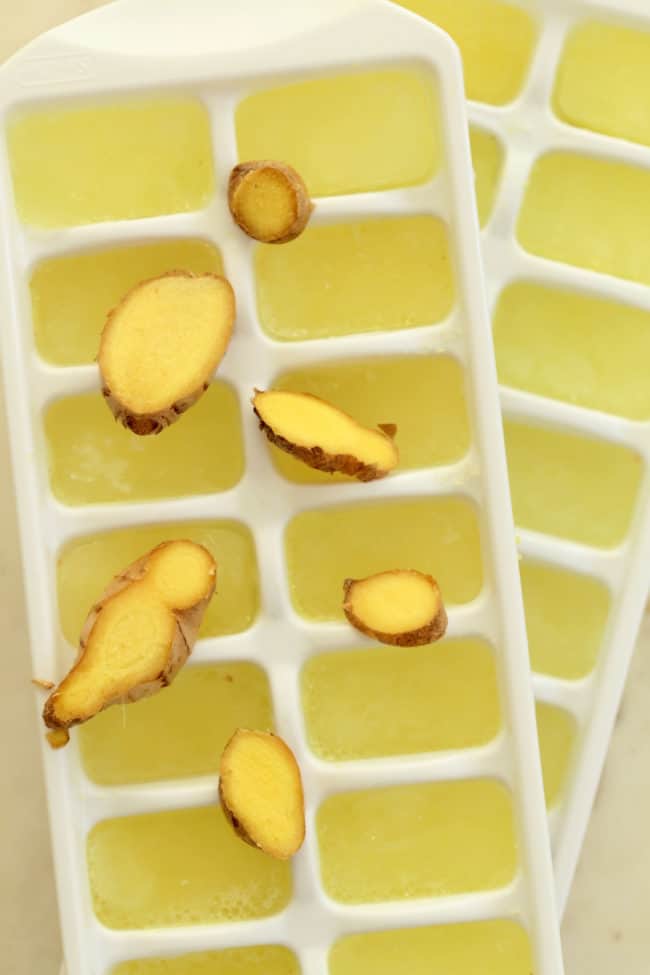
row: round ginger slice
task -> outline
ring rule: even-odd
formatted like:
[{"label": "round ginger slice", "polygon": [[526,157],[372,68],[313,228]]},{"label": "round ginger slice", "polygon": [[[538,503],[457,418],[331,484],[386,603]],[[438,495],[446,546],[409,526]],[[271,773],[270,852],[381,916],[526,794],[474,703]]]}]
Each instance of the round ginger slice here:
[{"label": "round ginger slice", "polygon": [[410,647],[429,644],[443,637],[447,627],[447,616],[437,583],[431,576],[415,570],[389,570],[358,580],[346,579],[344,583],[344,597],[343,608],[348,621],[361,632],[385,644]]},{"label": "round ginger slice", "polygon": [[290,165],[268,160],[246,162],[238,165],[232,170],[229,181],[228,200],[230,211],[236,223],[250,237],[263,243],[286,243],[296,238],[305,229],[313,209],[306,185],[298,173]]},{"label": "round ginger slice", "polygon": [[364,427],[346,413],[324,400],[311,394],[277,390],[262,391],[256,390],[252,403],[262,429],[271,443],[309,466],[326,473],[339,472],[362,481],[370,481],[384,477],[397,466],[399,455],[393,440],[397,428],[391,424],[384,424],[375,429]]},{"label": "round ginger slice", "polygon": [[281,738],[269,732],[238,729],[225,747],[220,764],[219,794],[224,813],[238,836],[250,845],[277,859],[287,860],[301,848],[305,834],[304,798],[300,770],[292,751]]},{"label": "round ginger slice", "polygon": [[67,743],[69,727],[85,722],[110,705],[135,701],[153,694],[170,684],[190,655],[205,611],[216,587],[216,564],[210,553],[202,546],[190,541],[178,540],[161,544],[131,565],[112,581],[88,615],[80,639],[78,658],[67,675],[48,697],[43,710],[44,724],[51,730],[48,739],[53,748]]},{"label": "round ginger slice", "polygon": [[231,286],[225,278],[215,274],[196,275],[183,271],[172,271],[136,285],[109,314],[101,336],[98,359],[105,399],[117,420],[137,435],[156,434],[175,421],[194,404],[208,387],[209,381],[224,355],[232,333],[235,316],[235,297]]}]

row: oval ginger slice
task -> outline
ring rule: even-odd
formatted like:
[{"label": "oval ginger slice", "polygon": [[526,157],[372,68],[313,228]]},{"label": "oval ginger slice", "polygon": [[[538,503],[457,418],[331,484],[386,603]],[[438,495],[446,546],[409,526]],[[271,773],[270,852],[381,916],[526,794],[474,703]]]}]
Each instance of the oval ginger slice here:
[{"label": "oval ginger slice", "polygon": [[296,238],[305,229],[313,208],[306,185],[296,170],[286,164],[268,160],[247,162],[237,165],[231,172],[228,190],[228,202],[231,213],[238,226],[250,237],[264,243],[286,243]]},{"label": "oval ginger slice", "polygon": [[220,764],[219,794],[224,813],[238,835],[246,842],[275,858],[285,860],[294,855],[302,845],[305,834],[304,801],[301,774],[293,752],[281,738],[271,733],[238,729],[225,747]]},{"label": "oval ginger slice", "polygon": [[65,745],[70,727],[84,722],[111,705],[135,701],[153,694],[169,685],[190,655],[205,611],[216,587],[216,564],[210,553],[202,546],[188,540],[177,540],[161,544],[128,567],[112,581],[88,615],[80,639],[78,658],[67,675],[48,697],[43,710],[43,720],[50,732],[48,739],[53,747]]},{"label": "oval ginger slice", "polygon": [[418,646],[436,641],[444,635],[447,625],[447,616],[437,583],[431,576],[415,570],[390,570],[359,580],[346,579],[344,583],[344,611],[348,620],[355,628],[385,644],[401,646]]},{"label": "oval ginger slice", "polygon": [[225,354],[233,329],[235,314],[234,290],[226,279],[216,274],[195,275],[184,271],[173,271],[136,285],[109,314],[101,336],[98,360],[103,386],[103,394],[114,416],[127,428],[140,435],[156,434],[175,421],[194,404],[208,387],[209,379]]},{"label": "oval ginger slice", "polygon": [[252,402],[262,430],[273,444],[315,469],[329,473],[339,472],[365,482],[385,477],[398,463],[398,451],[392,439],[396,432],[395,425],[385,424],[376,429],[364,427],[346,413],[324,400],[311,394],[276,390],[262,391],[256,390]]}]

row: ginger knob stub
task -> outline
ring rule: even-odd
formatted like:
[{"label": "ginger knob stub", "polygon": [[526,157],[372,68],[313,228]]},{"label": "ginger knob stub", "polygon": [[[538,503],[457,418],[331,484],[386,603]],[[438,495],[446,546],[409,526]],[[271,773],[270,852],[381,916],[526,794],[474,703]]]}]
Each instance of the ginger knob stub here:
[{"label": "ginger knob stub", "polygon": [[235,316],[235,299],[233,290],[227,279],[215,274],[196,275],[183,271],[174,271],[137,284],[109,314],[101,336],[98,358],[104,396],[115,417],[126,427],[138,435],[156,434],[175,421],[200,398],[224,355],[231,337]]},{"label": "ginger knob stub", "polygon": [[366,428],[340,409],[312,394],[277,390],[262,391],[256,390],[252,403],[262,429],[271,443],[313,468],[328,473],[339,472],[362,481],[368,481],[384,477],[397,466],[399,456],[393,438],[397,428],[392,424],[380,425],[378,429]]},{"label": "ginger knob stub", "polygon": [[348,621],[359,631],[386,644],[401,646],[420,646],[436,641],[444,635],[447,625],[447,616],[437,583],[431,576],[415,570],[390,570],[359,580],[345,579],[343,608]]},{"label": "ginger knob stub", "polygon": [[247,843],[278,859],[287,860],[296,853],[304,842],[305,830],[304,799],[301,774],[293,752],[281,738],[271,733],[238,729],[225,747],[220,764],[219,794],[224,813],[238,835]]},{"label": "ginger knob stub", "polygon": [[190,541],[179,540],[162,544],[134,563],[112,581],[88,616],[82,632],[77,660],[67,675],[48,697],[43,710],[43,720],[50,732],[48,739],[54,748],[65,745],[70,727],[84,722],[112,704],[135,701],[153,694],[170,684],[190,655],[205,611],[215,589],[216,565],[210,553],[200,545]]},{"label": "ginger knob stub", "polygon": [[229,208],[235,221],[248,236],[265,243],[286,243],[296,238],[305,229],[313,209],[306,185],[298,173],[290,165],[268,160],[247,162],[237,165],[231,172],[228,191]]}]

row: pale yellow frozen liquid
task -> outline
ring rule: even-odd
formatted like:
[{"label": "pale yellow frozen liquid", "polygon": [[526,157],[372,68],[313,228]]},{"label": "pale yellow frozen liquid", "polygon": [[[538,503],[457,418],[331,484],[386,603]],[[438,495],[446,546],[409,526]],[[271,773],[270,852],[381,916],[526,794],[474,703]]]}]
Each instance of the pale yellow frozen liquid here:
[{"label": "pale yellow frozen liquid", "polygon": [[480,639],[449,639],[426,647],[406,648],[379,646],[322,653],[311,658],[304,667],[301,680],[303,705],[310,747],[321,758],[333,761],[359,759],[478,746],[491,740],[500,728],[500,714],[494,650]]},{"label": "pale yellow frozen liquid", "polygon": [[650,33],[632,29],[621,24],[583,21],[569,33],[559,66],[553,98],[553,106],[559,117],[570,124],[605,134],[650,145],[650,116],[648,112],[647,93],[650,86]]},{"label": "pale yellow frozen liquid", "polygon": [[205,545],[217,562],[217,593],[208,605],[199,636],[210,637],[240,632],[250,627],[257,614],[259,602],[257,561],[253,539],[247,527],[239,522],[227,520],[209,521],[179,522],[139,526],[78,538],[68,544],[62,551],[58,561],[57,584],[60,622],[64,637],[76,647],[85,617],[112,578],[131,563],[163,541],[183,538]]},{"label": "pale yellow frozen liquid", "polygon": [[287,161],[301,174],[313,196],[319,196],[382,190],[421,183],[431,178],[440,166],[442,156],[434,78],[423,71],[410,68],[366,71],[298,82],[251,95],[238,106],[236,114],[237,141],[240,161],[269,158]]},{"label": "pale yellow frozen liquid", "polygon": [[522,88],[533,53],[537,33],[534,19],[518,4],[496,0],[396,0],[400,5],[424,17],[444,29],[458,45],[463,59],[466,92],[469,99],[500,105],[513,100]]},{"label": "pale yellow frozen liquid", "polygon": [[243,475],[244,463],[240,410],[237,393],[223,381],[215,381],[181,421],[171,426],[160,436],[138,437],[116,422],[99,392],[63,398],[56,401],[48,408],[44,416],[50,484],[54,494],[63,504],[78,505],[119,501],[142,501],[224,491],[234,486]]},{"label": "pale yellow frozen liquid", "polygon": [[218,664],[186,666],[167,689],[156,695],[133,704],[106,709],[77,731],[84,771],[92,781],[104,785],[121,785],[202,775],[217,775],[221,752],[237,727],[271,730],[273,726],[272,702],[267,677],[261,668],[249,662],[227,662]]},{"label": "pale yellow frozen liquid", "polygon": [[292,893],[291,868],[287,863],[271,858],[241,841],[227,822],[221,809],[216,805],[160,812],[100,821],[87,837],[87,855],[91,895],[94,909],[99,920],[110,928],[127,929],[200,924],[261,918],[277,913],[287,905]]},{"label": "pale yellow frozen liquid", "polygon": [[476,779],[421,784],[334,794],[325,801],[316,815],[322,879],[326,892],[336,900],[347,904],[440,896],[499,888],[511,882],[517,867],[517,851],[511,798],[507,788],[493,780]]},{"label": "pale yellow frozen liquid", "polygon": [[16,112],[8,123],[7,135],[15,201],[19,217],[25,223],[46,228],[152,216],[200,209],[207,203],[215,188],[208,112],[197,98],[177,96],[173,97],[132,97],[113,102],[81,103]]},{"label": "pale yellow frozen liquid", "polygon": [[259,245],[255,257],[258,313],[262,327],[274,339],[286,341],[332,337],[355,333],[396,330],[436,323],[445,318],[453,304],[453,279],[446,226],[439,218],[424,215],[376,218],[311,226],[289,246]]},{"label": "pale yellow frozen liquid", "polygon": [[650,220],[650,170],[613,160],[567,152],[548,152],[533,165],[517,226],[517,236],[525,249],[539,256],[646,284],[650,284],[650,241],[647,231]]},{"label": "pale yellow frozen liquid", "polygon": [[579,679],[590,673],[595,667],[602,642],[610,606],[610,598],[608,588],[597,579],[565,570],[555,566],[523,559],[520,566],[531,666],[534,671],[570,680]]},{"label": "pale yellow frozen liquid", "polygon": [[[531,975],[533,968],[532,952],[528,937],[523,927],[508,920],[492,920],[484,922],[390,930],[363,934],[355,934],[344,937],[335,944],[330,954],[330,975],[359,975],[363,972],[371,972],[375,975],[473,975]],[[127,975],[141,975],[134,972]]]},{"label": "pale yellow frozen liquid", "polygon": [[536,715],[546,803],[550,809],[561,800],[569,769],[577,730],[576,724],[571,714],[563,709],[538,701],[536,705]]},{"label": "pale yellow frozen liquid", "polygon": [[[351,415],[359,422],[371,427],[389,422],[397,425],[396,443],[399,449],[399,470],[406,470],[451,463],[461,458],[470,446],[470,431],[464,392],[463,370],[452,356],[416,356],[386,357],[335,361],[288,371],[273,382],[274,387],[299,392],[308,392],[326,399]],[[276,468],[284,477],[301,484],[329,483],[350,480],[343,475],[328,475],[308,467],[278,449],[269,445]]]},{"label": "pale yellow frozen liquid", "polygon": [[342,584],[345,577],[362,578],[373,573],[396,567],[414,568],[432,575],[437,579],[447,605],[469,602],[479,594],[483,579],[477,512],[471,504],[456,497],[442,497],[425,499],[383,501],[335,506],[330,508],[303,512],[292,519],[286,531],[287,568],[292,602],[297,612],[310,620],[342,620]]},{"label": "pale yellow frozen liquid", "polygon": [[270,945],[257,947],[228,949],[220,951],[204,952],[168,958],[143,959],[122,963],[111,970],[110,975],[300,975],[300,968],[295,955],[287,948],[283,946]]},{"label": "pale yellow frozen liquid", "polygon": [[552,398],[636,420],[647,420],[650,416],[650,386],[647,375],[647,363],[650,359],[650,314],[640,309],[587,295],[520,281],[506,287],[499,297],[494,317],[494,338],[499,379],[502,384]]},{"label": "pale yellow frozen liquid", "polygon": [[522,422],[505,421],[505,436],[514,516],[517,526],[603,548],[614,547],[623,541],[630,526],[643,470],[641,457],[632,450],[613,443]]},{"label": "pale yellow frozen liquid", "polygon": [[488,131],[475,127],[470,127],[470,134],[471,153],[475,180],[475,188],[480,227],[486,226],[492,213],[502,171],[504,154],[503,147],[498,137]]},{"label": "pale yellow frozen liquid", "polygon": [[46,360],[56,365],[74,365],[94,362],[98,351],[100,335],[108,313],[130,289],[140,282],[172,270],[185,270],[197,273],[223,273],[221,255],[214,245],[199,239],[173,239],[143,244],[114,247],[46,259],[35,266],[30,281],[33,324],[37,351]]}]

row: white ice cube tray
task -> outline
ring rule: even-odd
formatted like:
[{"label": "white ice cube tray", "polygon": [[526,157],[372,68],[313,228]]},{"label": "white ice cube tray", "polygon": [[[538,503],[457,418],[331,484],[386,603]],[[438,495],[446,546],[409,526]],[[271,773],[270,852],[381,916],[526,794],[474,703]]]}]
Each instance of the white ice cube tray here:
[{"label": "white ice cube tray", "polygon": [[[108,930],[93,915],[85,861],[86,836],[94,823],[109,817],[216,802],[212,777],[112,789],[92,784],[83,774],[75,741],[59,753],[43,748],[67,975],[105,975],[119,961],[240,945],[283,943],[295,949],[305,975],[325,974],[329,947],[341,933],[477,919],[512,917],[529,930],[537,975],[560,975],[562,968],[526,650],[526,643],[488,319],[484,299],[460,63],[456,49],[441,31],[381,0],[330,0],[317,4],[289,3],[123,0],[42,36],[10,61],[0,73],[1,122],[18,106],[177,88],[201,98],[209,113],[219,179],[215,196],[202,212],[39,232],[20,224],[14,207],[5,140],[0,151],[2,241],[3,353],[8,414],[19,508],[34,675],[60,678],[71,655],[60,631],[56,598],[56,560],[68,540],[101,530],[146,523],[231,516],[243,520],[253,532],[260,569],[261,611],[253,627],[239,636],[200,641],[193,661],[253,660],[268,671],[279,733],[290,741],[302,766],[307,796],[308,840],[293,864],[294,896],[285,912],[260,921],[132,931]],[[246,94],[288,79],[400,63],[419,65],[438,89],[444,150],[442,169],[431,182],[415,188],[318,200],[314,223],[364,215],[432,213],[447,221],[456,287],[454,310],[442,324],[404,331],[280,345],[263,335],[257,317],[251,259],[254,245],[233,225],[226,206],[227,174],[237,158],[232,110]],[[188,235],[216,241],[239,302],[236,332],[220,373],[238,391],[243,417],[247,470],[238,487],[218,495],[171,499],[163,502],[66,508],[55,500],[49,489],[42,422],[44,407],[59,396],[97,388],[96,367],[53,368],[39,359],[34,346],[28,284],[30,270],[44,257],[107,245]],[[450,611],[450,635],[482,635],[495,647],[503,719],[503,730],[489,746],[462,751],[336,764],[318,760],[307,747],[297,681],[301,664],[317,650],[350,645],[350,630],[343,624],[317,625],[298,618],[291,607],[283,558],[283,529],[296,511],[352,500],[451,494],[473,501],[479,514],[485,585],[476,601]],[[288,484],[275,473],[248,403],[253,385],[269,385],[279,370],[333,356],[406,353],[454,355],[462,365],[474,438],[469,453],[454,466],[403,473],[371,485],[354,483],[307,489]],[[496,777],[512,791],[520,864],[514,883],[503,889],[423,900],[353,906],[337,904],[324,895],[320,877],[314,815],[325,795],[354,788],[479,776]],[[35,694],[39,722],[43,695]]]},{"label": "white ice cube tray", "polygon": [[[645,466],[633,520],[624,543],[613,549],[598,549],[518,528],[517,537],[521,556],[597,578],[609,588],[611,605],[596,668],[587,678],[572,681],[535,673],[533,680],[536,699],[565,708],[577,721],[576,744],[561,802],[549,813],[558,900],[564,910],[605,758],[648,593],[650,554],[650,493],[649,488],[650,422],[634,421],[511,388],[500,387],[503,416],[628,446],[638,452]],[[650,290],[647,286],[535,256],[525,251],[516,239],[516,225],[532,165],[549,150],[565,150],[650,168],[650,148],[568,125],[554,114],[551,99],[559,61],[570,30],[580,22],[593,19],[649,31],[650,5],[647,0],[507,0],[532,14],[538,30],[532,60],[524,85],[514,101],[499,107],[471,100],[467,105],[470,124],[497,136],[504,150],[504,163],[491,216],[481,235],[489,305],[492,310],[504,286],[518,280],[531,281],[650,310]]]}]

